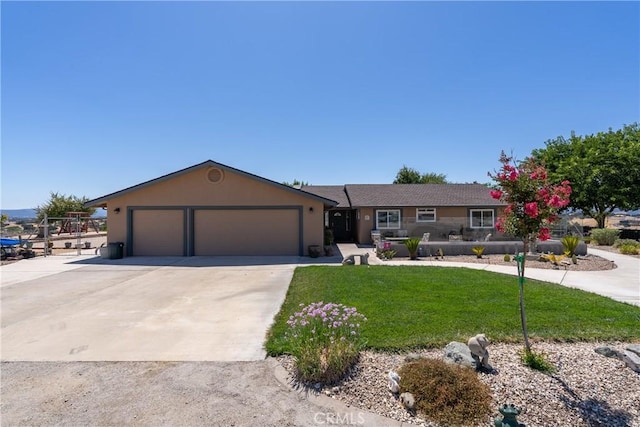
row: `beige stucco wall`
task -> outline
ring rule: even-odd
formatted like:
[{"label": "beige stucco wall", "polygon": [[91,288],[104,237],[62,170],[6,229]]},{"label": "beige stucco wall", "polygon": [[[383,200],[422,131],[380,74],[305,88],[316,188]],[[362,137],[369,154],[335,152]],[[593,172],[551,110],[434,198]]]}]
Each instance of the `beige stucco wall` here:
[{"label": "beige stucco wall", "polygon": [[[127,208],[133,206],[181,206],[185,207],[204,206],[301,206],[303,219],[303,246],[305,254],[309,245],[323,245],[323,206],[322,202],[252,178],[228,171],[224,171],[224,179],[219,183],[211,183],[207,178],[208,168],[202,168],[172,178],[108,200],[108,236],[109,242],[121,241],[126,243],[127,233]],[[145,229],[162,231],[163,218],[154,216],[152,212],[145,219]],[[298,234],[298,225],[296,221],[287,231],[277,230],[281,232]],[[114,213],[116,208],[120,209],[120,213]],[[183,230],[181,221],[178,230]],[[283,236],[285,240],[289,240],[288,236]],[[233,232],[242,233],[241,229]],[[134,239],[136,232],[134,227]]]},{"label": "beige stucco wall", "polygon": [[[470,224],[469,215],[469,211],[470,207],[436,207],[436,222],[416,222],[416,209],[426,207],[424,206],[417,206],[415,207],[393,208],[387,209],[400,209],[401,213],[402,228],[408,229],[411,233],[411,237],[421,237],[424,232],[428,232],[435,228],[445,227],[449,232],[449,230],[458,232],[460,226],[468,228]],[[366,244],[372,244],[370,234],[372,229],[376,229],[376,224],[375,217],[377,208],[361,208],[359,211],[359,218],[356,223],[357,231],[357,239],[359,243]],[[486,208],[489,209],[495,209],[495,219],[502,212],[502,208]],[[431,240],[437,240],[443,237],[434,235]],[[487,234],[481,229],[477,229],[479,234]]]}]

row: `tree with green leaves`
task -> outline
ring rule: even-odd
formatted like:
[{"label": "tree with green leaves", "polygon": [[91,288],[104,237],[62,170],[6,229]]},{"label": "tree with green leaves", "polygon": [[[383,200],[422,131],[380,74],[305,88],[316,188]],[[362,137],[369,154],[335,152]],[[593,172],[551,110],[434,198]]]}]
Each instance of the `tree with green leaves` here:
[{"label": "tree with green leaves", "polygon": [[292,183],[286,182],[282,182],[282,184],[287,186],[296,188],[297,187],[307,186],[310,184],[307,182],[303,181],[299,181],[296,179],[294,179]]},{"label": "tree with green leaves", "polygon": [[45,203],[36,207],[37,220],[40,221],[45,218],[45,214],[49,217],[65,217],[68,212],[86,212],[91,215],[95,212],[95,208],[89,208],[84,206],[84,204],[91,199],[83,196],[82,198],[72,195],[69,196],[55,192],[50,192],[50,199]]},{"label": "tree with green leaves", "polygon": [[446,176],[447,175],[434,173],[426,173],[422,174],[415,169],[403,165],[403,167],[399,170],[393,183],[394,184],[442,184],[447,183]]},{"label": "tree with green leaves", "polygon": [[569,207],[580,210],[597,221],[599,228],[604,228],[606,219],[615,209],[632,210],[640,208],[640,144],[640,126],[636,123],[615,131],[610,129],[606,132],[600,132],[594,135],[579,136],[572,132],[568,140],[561,136],[545,143],[545,148],[533,150],[532,156],[545,164],[551,180],[557,184],[567,179],[571,182],[573,191]]}]

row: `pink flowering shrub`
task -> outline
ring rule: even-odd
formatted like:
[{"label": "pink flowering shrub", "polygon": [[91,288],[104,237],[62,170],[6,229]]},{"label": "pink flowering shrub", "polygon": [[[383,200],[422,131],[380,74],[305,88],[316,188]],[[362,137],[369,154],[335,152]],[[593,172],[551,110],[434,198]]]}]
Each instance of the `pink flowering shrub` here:
[{"label": "pink flowering shrub", "polygon": [[291,351],[296,360],[296,366],[299,380],[329,384],[340,379],[355,361],[364,343],[360,332],[361,324],[367,320],[363,314],[357,312],[356,308],[334,303],[315,302],[306,306],[300,304],[301,310],[291,315],[287,322],[290,328],[286,336],[291,345]]},{"label": "pink flowering shrub", "polygon": [[489,175],[496,183],[498,188],[490,191],[492,197],[507,204],[504,214],[500,216],[496,222],[496,228],[500,231],[521,238],[527,244],[531,239],[547,240],[551,237],[548,226],[558,219],[557,212],[568,205],[571,189],[569,181],[563,181],[560,185],[554,186],[549,183],[546,170],[532,158],[528,158],[523,162],[516,166],[512,164],[513,159],[502,152],[500,159],[502,165],[499,171]]},{"label": "pink flowering shrub", "polygon": [[[546,170],[532,158],[528,158],[517,165],[513,164],[513,159],[502,152],[500,157],[501,169],[494,174],[488,174],[496,183],[498,188],[490,191],[491,196],[495,199],[503,201],[507,205],[503,213],[497,220],[495,225],[498,230],[522,239],[524,246],[524,253],[528,252],[529,246],[536,238],[543,241],[550,239],[551,235],[548,226],[558,220],[558,211],[568,205],[571,189],[569,181],[564,181],[559,185],[553,185],[549,183]],[[532,355],[531,349],[528,337],[524,299],[524,287],[525,255],[517,255],[518,275],[520,308],[520,312],[526,355]]]}]

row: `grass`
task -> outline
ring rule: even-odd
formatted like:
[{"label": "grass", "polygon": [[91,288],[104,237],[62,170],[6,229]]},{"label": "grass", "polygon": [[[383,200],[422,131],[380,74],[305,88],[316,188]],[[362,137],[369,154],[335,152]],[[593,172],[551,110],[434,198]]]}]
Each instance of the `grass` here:
[{"label": "grass", "polygon": [[[385,266],[309,266],[296,269],[284,303],[268,335],[266,346],[267,352],[272,355],[289,352],[284,335],[288,326],[285,320],[303,304],[319,301],[339,303],[355,307],[369,319],[362,327],[362,335],[370,349],[385,351],[404,351],[412,349],[441,347],[454,340],[466,342],[469,337],[483,332],[494,342],[523,342],[518,307],[517,277],[470,269],[439,267]],[[527,280],[525,287],[525,301],[530,339],[535,340],[558,341],[565,342],[607,340],[634,341],[640,339],[640,308],[597,295],[544,282]]]}]

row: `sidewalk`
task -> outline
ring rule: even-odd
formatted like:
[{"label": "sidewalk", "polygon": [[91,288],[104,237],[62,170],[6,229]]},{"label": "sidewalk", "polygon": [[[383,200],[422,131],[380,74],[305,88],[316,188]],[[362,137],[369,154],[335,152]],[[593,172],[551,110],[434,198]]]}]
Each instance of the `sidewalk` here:
[{"label": "sidewalk", "polygon": [[[532,279],[553,283],[594,293],[608,297],[618,301],[640,306],[640,260],[633,257],[590,248],[589,253],[615,262],[617,268],[611,270],[597,271],[571,271],[525,268],[525,277]],[[448,262],[421,260],[418,265],[415,261],[405,260],[382,261],[375,256],[372,248],[360,248],[353,244],[338,244],[339,248],[343,255],[369,252],[369,263],[373,265],[398,265],[452,267],[462,267],[483,270],[517,276],[517,267],[495,265],[454,262]]]}]

